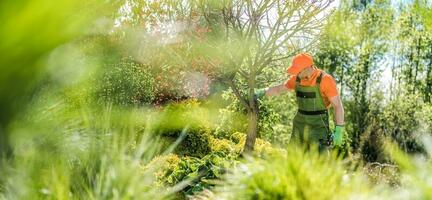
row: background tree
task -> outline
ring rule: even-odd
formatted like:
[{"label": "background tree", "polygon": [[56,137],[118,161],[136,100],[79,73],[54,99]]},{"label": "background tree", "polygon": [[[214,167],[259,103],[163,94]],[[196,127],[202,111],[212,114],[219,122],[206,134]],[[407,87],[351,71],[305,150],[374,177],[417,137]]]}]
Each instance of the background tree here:
[{"label": "background tree", "polygon": [[379,66],[387,50],[393,14],[389,1],[377,1],[373,2],[367,1],[343,1],[338,9],[332,16],[326,25],[320,39],[320,45],[316,52],[318,64],[335,76],[340,86],[347,112],[347,131],[351,141],[351,145],[354,150],[358,150],[360,146],[360,140],[361,134],[365,132],[369,123],[368,116],[372,96],[375,91],[374,87],[379,80],[379,76],[374,76],[379,70]]},{"label": "background tree", "polygon": [[431,8],[425,1],[415,1],[411,4],[401,6],[401,13],[398,19],[399,30],[397,39],[400,45],[398,47],[400,57],[399,66],[398,66],[400,73],[400,79],[404,80],[403,84],[405,89],[402,93],[417,94],[421,94],[426,102],[430,102],[430,94],[431,60],[430,62],[431,54],[431,37],[430,28],[428,28],[427,23],[429,16],[422,15],[421,10],[426,11]]}]

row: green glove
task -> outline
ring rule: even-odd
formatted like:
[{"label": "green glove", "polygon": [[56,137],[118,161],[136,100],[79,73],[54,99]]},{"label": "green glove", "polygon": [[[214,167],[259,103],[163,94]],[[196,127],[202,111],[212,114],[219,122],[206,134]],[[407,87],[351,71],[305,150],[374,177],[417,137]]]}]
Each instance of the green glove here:
[{"label": "green glove", "polygon": [[333,144],[336,146],[341,146],[343,143],[343,138],[344,132],[343,134],[344,128],[344,126],[342,125],[336,125],[332,135],[333,140]]},{"label": "green glove", "polygon": [[265,94],[268,88],[263,88],[255,90],[254,94],[257,99],[261,98],[261,97],[265,96]]}]

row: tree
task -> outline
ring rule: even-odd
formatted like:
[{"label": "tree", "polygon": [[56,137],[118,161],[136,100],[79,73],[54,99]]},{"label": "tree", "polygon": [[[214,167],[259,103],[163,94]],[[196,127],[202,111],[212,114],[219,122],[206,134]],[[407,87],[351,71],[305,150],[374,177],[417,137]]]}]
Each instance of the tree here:
[{"label": "tree", "polygon": [[432,36],[428,22],[431,17],[424,14],[431,11],[430,5],[423,1],[414,1],[414,2],[401,7],[401,13],[398,19],[399,29],[397,41],[400,45],[398,49],[401,56],[399,70],[402,76],[398,78],[404,80],[403,84],[407,93],[414,94],[422,93],[424,101],[430,102],[431,86],[431,68]]},{"label": "tree", "polygon": [[[244,153],[252,152],[257,135],[258,113],[258,107],[257,102],[254,97],[254,89],[262,83],[259,79],[264,69],[278,66],[280,61],[289,58],[297,52],[307,50],[313,45],[315,45],[316,38],[326,16],[323,12],[329,5],[331,1],[312,2],[306,1],[283,1],[279,0],[265,1],[237,0],[239,1],[224,1],[216,4],[211,7],[207,4],[200,4],[199,7],[204,10],[203,15],[207,23],[211,29],[217,31],[215,38],[220,44],[235,48],[224,48],[220,46],[216,46],[216,51],[219,52],[219,58],[223,58],[217,67],[223,70],[218,74],[218,79],[230,86],[233,92],[239,101],[247,111],[248,121],[247,137],[244,149]],[[212,46],[210,43],[208,47]]]},{"label": "tree", "polygon": [[358,25],[356,24],[357,16],[351,9],[345,6],[342,6],[331,15],[326,24],[319,39],[319,43],[315,53],[315,63],[334,76],[338,84],[340,82],[340,94],[343,99],[346,83],[350,78],[350,73],[354,59],[354,50],[358,40]]},{"label": "tree", "polygon": [[[273,0],[268,1],[254,0],[226,0],[222,1],[208,0],[192,0],[174,4],[172,1],[146,2],[137,3],[131,0],[132,11],[127,13],[132,13],[133,24],[139,27],[160,27],[160,24],[183,22],[187,27],[186,33],[193,33],[173,44],[168,52],[175,58],[177,63],[170,64],[188,68],[192,62],[205,60],[206,70],[214,79],[223,83],[230,87],[238,100],[247,111],[248,121],[248,131],[244,151],[248,152],[252,151],[257,136],[258,112],[258,106],[254,96],[254,89],[266,82],[260,79],[264,69],[276,68],[297,52],[309,50],[315,43],[321,26],[327,16],[324,12],[332,1],[309,1],[303,0],[299,1]],[[149,4],[158,10],[164,10],[151,15],[146,15]]]}]

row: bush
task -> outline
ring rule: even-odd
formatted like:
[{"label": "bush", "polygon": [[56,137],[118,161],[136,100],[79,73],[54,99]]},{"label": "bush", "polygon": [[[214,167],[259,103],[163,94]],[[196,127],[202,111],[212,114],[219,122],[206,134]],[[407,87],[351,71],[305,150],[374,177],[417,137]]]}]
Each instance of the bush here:
[{"label": "bush", "polygon": [[200,102],[193,99],[181,102],[170,104],[161,109],[159,114],[154,116],[152,119],[154,123],[152,128],[158,136],[162,137],[173,144],[177,141],[178,145],[175,149],[175,153],[181,155],[185,155],[197,157],[203,157],[211,151],[210,145],[211,131],[211,123],[209,118],[211,114],[210,111],[202,107]]},{"label": "bush", "polygon": [[183,140],[175,150],[175,154],[176,153],[180,155],[185,155],[202,158],[203,157],[211,152],[210,143],[210,141],[211,137],[209,132],[201,130],[195,130],[188,132],[185,134],[185,138]]},{"label": "bush", "polygon": [[187,156],[179,158],[175,155],[170,154],[165,156],[157,157],[149,163],[147,168],[151,168],[153,164],[162,164],[164,167],[158,169],[155,173],[158,181],[161,186],[173,186],[178,184],[183,185],[182,193],[185,195],[190,195],[202,191],[206,188],[212,188],[215,184],[215,180],[220,179],[227,169],[231,167],[235,162],[233,158],[221,152],[211,153],[201,158],[191,157]]},{"label": "bush", "polygon": [[212,152],[221,152],[227,154],[238,154],[239,152],[234,142],[227,139],[219,139],[212,137],[210,139],[210,147]]},{"label": "bush", "polygon": [[398,144],[401,149],[407,152],[422,152],[422,145],[420,142],[419,136],[417,133],[419,126],[419,120],[417,114],[422,109],[423,105],[420,101],[420,99],[414,96],[408,96],[401,99],[397,99],[394,101],[389,103],[384,109],[381,117],[380,115],[382,129],[383,129],[386,136],[390,136]]},{"label": "bush", "polygon": [[152,103],[154,99],[154,80],[151,73],[141,64],[130,59],[125,58],[117,62],[111,64],[107,64],[103,70],[101,75],[96,80],[95,94],[98,102],[102,104],[112,104],[120,106],[132,106],[147,105]]},{"label": "bush", "polygon": [[382,150],[384,139],[389,138],[396,142],[403,151],[410,153],[424,153],[424,149],[421,142],[420,136],[426,133],[430,133],[430,131],[428,119],[430,114],[423,111],[428,110],[428,106],[422,103],[419,97],[412,95],[403,98],[399,98],[392,101],[387,104],[382,108],[378,106],[372,108],[369,112],[368,117],[369,125],[361,138],[361,147],[363,158],[367,161],[374,162],[372,161],[387,162],[389,158],[385,154],[383,148]]},{"label": "bush", "polygon": [[154,172],[156,182],[155,182],[158,187],[164,187],[166,183],[166,176],[172,173],[174,168],[179,164],[181,160],[178,156],[178,155],[170,153],[171,154],[165,155],[161,155],[157,156],[151,160],[148,164],[147,164],[141,167],[144,173],[150,171]]}]

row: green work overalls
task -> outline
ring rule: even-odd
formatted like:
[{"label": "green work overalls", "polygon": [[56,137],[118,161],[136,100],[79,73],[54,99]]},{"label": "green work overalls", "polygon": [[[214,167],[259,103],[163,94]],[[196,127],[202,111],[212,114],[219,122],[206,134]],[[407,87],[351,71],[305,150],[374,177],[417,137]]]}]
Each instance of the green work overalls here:
[{"label": "green work overalls", "polygon": [[316,80],[316,84],[313,86],[300,86],[300,79],[297,75],[295,90],[297,99],[298,111],[293,121],[293,128],[292,137],[294,141],[300,144],[304,144],[308,146],[313,145],[318,145],[319,150],[322,151],[327,148],[330,135],[328,110],[325,105],[320,91],[320,84],[324,73],[322,70],[320,74]]}]

